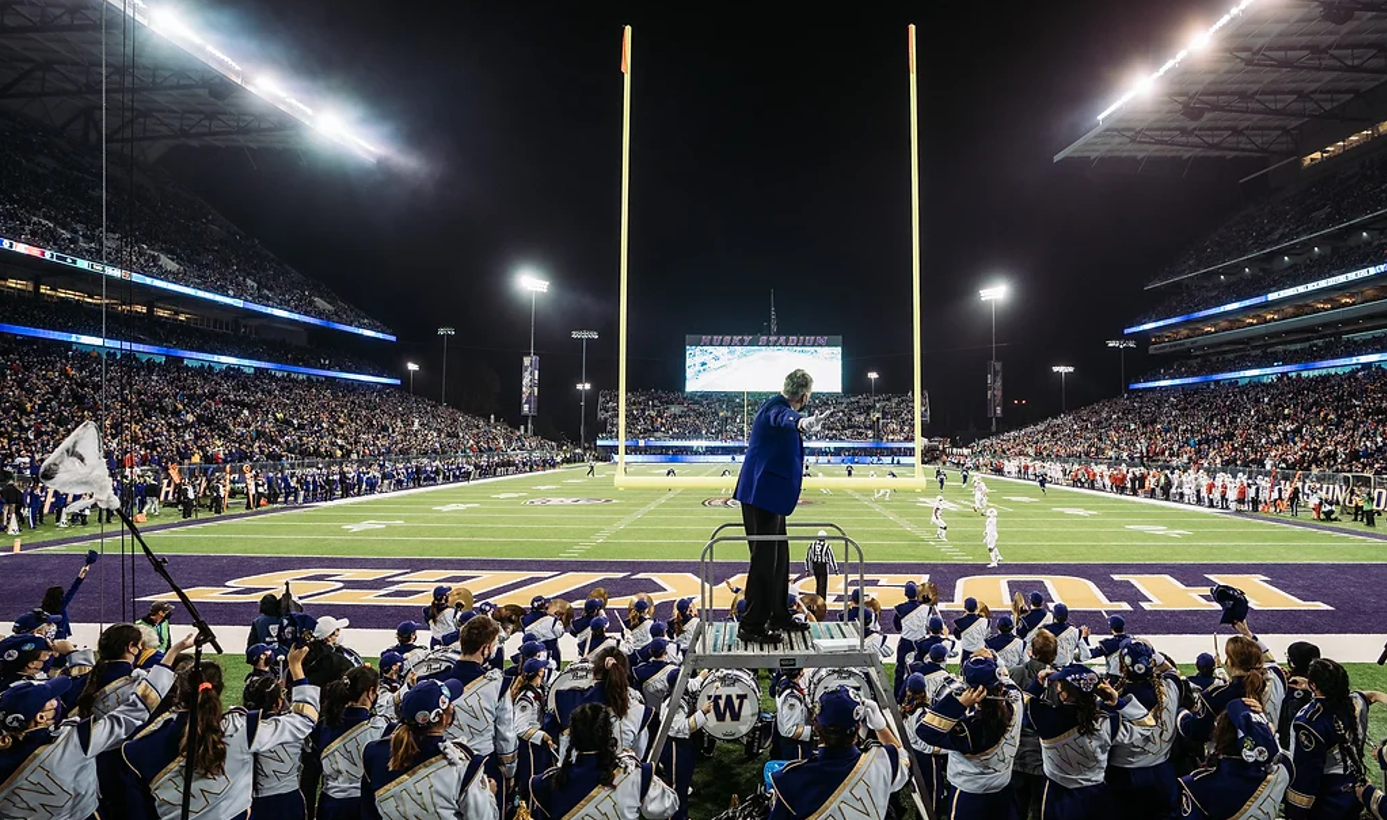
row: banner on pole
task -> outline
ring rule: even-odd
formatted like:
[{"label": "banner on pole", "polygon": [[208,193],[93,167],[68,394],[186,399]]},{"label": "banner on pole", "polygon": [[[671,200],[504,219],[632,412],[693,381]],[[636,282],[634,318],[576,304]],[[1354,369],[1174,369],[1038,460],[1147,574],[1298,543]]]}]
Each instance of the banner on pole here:
[{"label": "banner on pole", "polygon": [[521,415],[527,417],[537,415],[539,372],[539,356],[534,356],[523,356],[521,396]]},{"label": "banner on pole", "polygon": [[989,362],[989,370],[987,380],[987,412],[989,418],[1003,418],[1002,362],[998,361]]}]

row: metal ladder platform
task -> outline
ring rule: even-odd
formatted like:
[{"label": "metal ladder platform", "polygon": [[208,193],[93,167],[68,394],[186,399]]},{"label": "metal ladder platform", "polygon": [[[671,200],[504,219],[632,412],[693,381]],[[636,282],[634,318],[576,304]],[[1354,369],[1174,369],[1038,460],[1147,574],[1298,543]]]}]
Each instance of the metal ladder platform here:
[{"label": "metal ladder platform", "polygon": [[[909,790],[920,818],[935,819],[922,771],[914,764],[905,724],[879,653],[864,642],[864,608],[860,608],[858,621],[847,621],[847,594],[843,596],[842,620],[809,623],[809,631],[785,633],[780,644],[749,643],[738,639],[736,621],[711,621],[714,610],[714,553],[718,543],[733,542],[752,544],[768,541],[811,541],[820,539],[843,544],[843,557],[839,564],[846,583],[855,574],[858,588],[865,588],[865,568],[861,547],[838,526],[831,523],[787,522],[787,528],[832,530],[830,535],[749,536],[745,534],[723,534],[730,529],[742,529],[742,523],[721,524],[709,538],[700,560],[700,620],[691,639],[668,702],[679,703],[695,674],[705,670],[731,669],[844,668],[861,672],[912,762]],[[657,763],[673,722],[675,710],[667,709],[661,718],[659,730],[647,753],[647,762]]]}]

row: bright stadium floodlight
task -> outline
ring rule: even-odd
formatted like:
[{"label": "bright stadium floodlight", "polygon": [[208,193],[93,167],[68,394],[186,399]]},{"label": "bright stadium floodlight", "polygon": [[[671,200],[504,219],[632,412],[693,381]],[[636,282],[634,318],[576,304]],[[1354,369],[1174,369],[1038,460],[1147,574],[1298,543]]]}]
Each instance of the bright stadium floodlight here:
[{"label": "bright stadium floodlight", "polygon": [[879,374],[875,371],[870,371],[866,374],[871,383],[871,394],[874,400],[875,392],[875,387],[876,381],[879,377]]},{"label": "bright stadium floodlight", "polygon": [[1154,89],[1158,80],[1181,64],[1190,53],[1199,51],[1207,48],[1215,34],[1245,12],[1255,0],[1241,0],[1214,23],[1191,40],[1189,47],[1182,49],[1164,63],[1161,67],[1142,78],[1099,114],[1097,118],[1100,124],[1118,110],[1139,95],[1148,93]]},{"label": "bright stadium floodlight", "polygon": [[524,290],[535,293],[543,293],[547,292],[549,286],[549,282],[538,278],[528,273],[522,273],[519,278],[519,285]]},{"label": "bright stadium floodlight", "polygon": [[407,370],[411,372],[416,372],[420,370],[420,366],[417,364],[410,361],[407,365]]},{"label": "bright stadium floodlight", "polygon": [[410,394],[414,395],[414,373],[420,370],[419,365],[413,362],[408,362],[406,365],[409,376]]},{"label": "bright stadium floodlight", "polygon": [[1004,299],[1008,293],[1008,287],[1005,283],[979,290],[980,299],[983,301],[994,301]]}]

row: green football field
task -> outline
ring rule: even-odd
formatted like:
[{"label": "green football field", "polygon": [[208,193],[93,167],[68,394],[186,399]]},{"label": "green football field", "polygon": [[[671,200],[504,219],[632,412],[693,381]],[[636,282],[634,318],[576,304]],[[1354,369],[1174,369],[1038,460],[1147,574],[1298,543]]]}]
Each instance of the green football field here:
[{"label": "green football field", "polygon": [[[161,552],[299,556],[484,557],[551,559],[697,559],[710,532],[721,523],[741,520],[738,512],[718,490],[684,488],[669,490],[616,490],[612,483],[613,466],[603,465],[595,478],[585,478],[581,467],[514,478],[238,518],[217,518],[202,512],[196,526],[158,530],[153,527],[179,518],[170,507],[150,520],[149,543]],[[1044,494],[1036,485],[990,478],[989,503],[998,509],[1000,548],[1007,561],[1063,563],[1225,561],[1379,561],[1384,544],[1345,528],[1329,532],[1286,526],[1255,516],[1216,515],[1190,508],[1052,487]],[[962,488],[957,471],[950,471],[943,493],[947,505],[948,543],[938,541],[930,517],[937,492],[892,492],[889,498],[874,498],[873,490],[807,490],[792,521],[833,521],[861,544],[868,561],[984,562],[983,518],[972,511],[972,490]],[[92,524],[59,530],[51,524],[23,538],[25,545],[97,533]],[[719,475],[724,465],[677,465],[679,476]],[[632,465],[630,474],[663,476],[665,465]],[[836,465],[816,474],[845,476]],[[84,550],[83,543],[71,543],[54,549]],[[867,484],[868,467],[855,472]]]}]

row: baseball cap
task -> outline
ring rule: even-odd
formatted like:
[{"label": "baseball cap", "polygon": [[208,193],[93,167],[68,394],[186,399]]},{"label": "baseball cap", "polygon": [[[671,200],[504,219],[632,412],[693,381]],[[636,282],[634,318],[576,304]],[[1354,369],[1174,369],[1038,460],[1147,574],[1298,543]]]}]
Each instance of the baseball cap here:
[{"label": "baseball cap", "polygon": [[1114,615],[1108,618],[1109,629],[1115,632],[1123,631],[1125,628],[1125,620],[1122,616]]},{"label": "baseball cap", "polygon": [[1099,684],[1099,677],[1093,670],[1083,664],[1070,664],[1056,671],[1050,676],[1050,680],[1066,681],[1079,690],[1086,693],[1093,693]]},{"label": "baseball cap", "polygon": [[906,691],[913,694],[917,694],[925,692],[927,687],[925,676],[920,673],[912,673],[906,678],[905,685]]},{"label": "baseball cap", "polygon": [[349,619],[340,619],[330,616],[324,616],[318,619],[312,634],[317,639],[325,639],[329,637],[334,633],[349,626]]},{"label": "baseball cap", "polygon": [[443,600],[449,595],[452,590],[452,586],[443,585],[435,586],[432,592],[432,596],[435,601]]},{"label": "baseball cap", "polygon": [[45,707],[51,701],[60,699],[71,687],[73,679],[67,676],[60,676],[43,682],[21,681],[12,685],[0,695],[0,720],[7,729],[16,730],[24,729]]},{"label": "baseball cap", "polygon": [[970,687],[981,686],[990,689],[998,684],[999,680],[997,663],[991,658],[974,656],[969,658],[961,669],[965,683]]},{"label": "baseball cap", "polygon": [[424,625],[411,620],[407,620],[398,624],[396,632],[397,637],[401,637],[412,634],[417,634],[420,630],[424,628]]},{"label": "baseball cap", "polygon": [[447,707],[463,693],[463,684],[454,678],[443,681],[427,680],[419,682],[404,695],[401,701],[399,712],[403,720],[417,726],[426,727],[440,722]]},{"label": "baseball cap", "polygon": [[14,622],[12,632],[17,633],[30,633],[44,625],[61,623],[61,617],[56,615],[49,615],[42,610],[33,610],[20,616]]},{"label": "baseball cap", "polygon": [[404,656],[397,652],[393,651],[385,651],[380,657],[380,671],[384,672],[397,665],[402,665],[405,661]]},{"label": "baseball cap", "polygon": [[257,643],[247,648],[245,655],[246,664],[253,665],[257,663],[262,656],[273,652],[272,648],[268,645],[263,643]]},{"label": "baseball cap", "polygon": [[820,726],[843,729],[853,729],[857,727],[862,715],[862,707],[859,697],[846,686],[841,686],[824,693],[819,699],[817,721]]},{"label": "baseball cap", "polygon": [[1060,603],[1056,603],[1053,608],[1052,611],[1053,616],[1056,621],[1063,621],[1067,619],[1069,612],[1067,605]]},{"label": "baseball cap", "polygon": [[929,660],[935,663],[942,663],[948,658],[948,647],[942,643],[937,643],[930,647],[928,651]]}]

